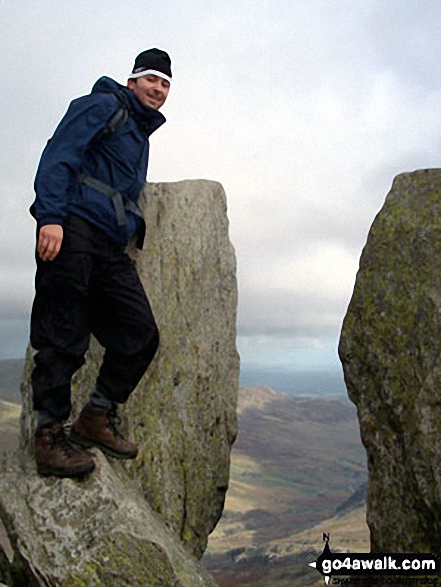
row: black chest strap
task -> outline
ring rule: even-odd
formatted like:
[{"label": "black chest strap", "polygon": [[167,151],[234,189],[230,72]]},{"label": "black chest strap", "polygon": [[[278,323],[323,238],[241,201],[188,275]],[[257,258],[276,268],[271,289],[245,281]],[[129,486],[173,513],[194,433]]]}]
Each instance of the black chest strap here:
[{"label": "black chest strap", "polygon": [[112,201],[116,216],[116,219],[118,226],[124,226],[127,222],[126,211],[129,211],[136,215],[141,221],[139,230],[137,236],[137,240],[136,244],[137,248],[142,249],[146,230],[145,221],[142,213],[138,206],[126,195],[114,189],[110,186],[99,180],[81,173],[80,172],[77,176],[78,181],[91,188],[109,197]]}]

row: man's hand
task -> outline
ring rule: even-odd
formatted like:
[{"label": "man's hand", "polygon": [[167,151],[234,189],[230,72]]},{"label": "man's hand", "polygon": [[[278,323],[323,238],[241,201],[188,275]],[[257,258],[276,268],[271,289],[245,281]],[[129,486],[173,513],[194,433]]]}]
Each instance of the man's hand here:
[{"label": "man's hand", "polygon": [[60,250],[63,238],[63,229],[61,225],[51,224],[53,225],[45,225],[40,228],[37,249],[38,254],[43,261],[52,261],[58,254]]}]

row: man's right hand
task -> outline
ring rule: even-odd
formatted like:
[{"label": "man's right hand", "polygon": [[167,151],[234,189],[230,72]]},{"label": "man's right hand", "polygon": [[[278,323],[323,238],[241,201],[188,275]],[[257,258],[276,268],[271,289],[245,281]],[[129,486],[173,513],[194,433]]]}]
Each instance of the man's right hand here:
[{"label": "man's right hand", "polygon": [[38,254],[43,261],[52,261],[58,254],[60,250],[63,238],[63,229],[61,225],[51,224],[53,225],[45,225],[40,228],[37,249]]}]

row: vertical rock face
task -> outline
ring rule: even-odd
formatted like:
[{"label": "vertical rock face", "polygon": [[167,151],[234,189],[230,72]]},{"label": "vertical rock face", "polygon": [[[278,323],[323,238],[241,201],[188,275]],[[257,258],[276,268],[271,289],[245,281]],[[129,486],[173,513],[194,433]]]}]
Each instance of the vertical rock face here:
[{"label": "vertical rock face", "polygon": [[[152,184],[144,190],[140,202],[148,225],[143,252],[133,252],[133,257],[150,301],[160,332],[160,348],[151,366],[126,405],[121,408],[124,433],[140,445],[139,458],[129,463],[112,462],[112,470],[136,484],[140,493],[186,548],[197,557],[201,556],[206,546],[208,536],[221,516],[229,475],[230,450],[237,433],[236,412],[239,364],[235,343],[237,295],[235,253],[229,240],[225,195],[221,185],[212,181],[197,180],[165,184]],[[93,339],[86,364],[75,376],[73,384],[73,418],[77,415],[93,387],[103,351]],[[28,354],[23,385],[22,445],[26,454],[32,449],[34,422],[31,407],[30,375],[32,350]]]},{"label": "vertical rock face", "polygon": [[343,325],[339,349],[349,396],[358,408],[362,439],[367,451],[369,471],[368,516],[373,551],[396,552],[438,552],[441,541],[441,203],[441,169],[429,169],[401,175],[396,178],[384,206],[373,223],[361,258],[354,291]]},{"label": "vertical rock face", "polygon": [[144,191],[143,202],[148,234],[145,250],[138,258],[138,268],[159,326],[161,341],[157,358],[127,407],[127,414],[134,430],[136,439],[142,443],[142,451],[132,468],[132,473],[141,481],[146,497],[153,506],[179,534],[183,542],[199,557],[205,550],[207,539],[220,517],[228,484],[230,450],[237,433],[236,413],[239,365],[235,343],[237,295],[235,254],[229,239],[225,194],[220,184],[207,181],[187,181],[174,184],[155,184]]}]

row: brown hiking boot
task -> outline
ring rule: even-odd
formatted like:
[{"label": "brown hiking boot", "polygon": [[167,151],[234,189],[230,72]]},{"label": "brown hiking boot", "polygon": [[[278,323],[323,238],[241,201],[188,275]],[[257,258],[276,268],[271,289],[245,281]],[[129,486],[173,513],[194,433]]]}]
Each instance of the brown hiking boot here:
[{"label": "brown hiking boot", "polygon": [[84,447],[96,446],[104,453],[119,459],[133,459],[137,457],[138,449],[136,445],[124,439],[117,429],[115,425],[122,423],[116,412],[116,408],[109,410],[105,408],[90,406],[88,403],[82,410],[78,419],[73,423],[70,434],[72,441]]},{"label": "brown hiking boot", "polygon": [[37,472],[41,475],[54,475],[60,477],[74,477],[84,475],[93,471],[95,467],[93,457],[85,452],[74,448],[70,443],[66,435],[64,427],[62,422],[58,422],[49,427],[45,427],[37,430],[35,434],[35,455],[37,466]]}]

